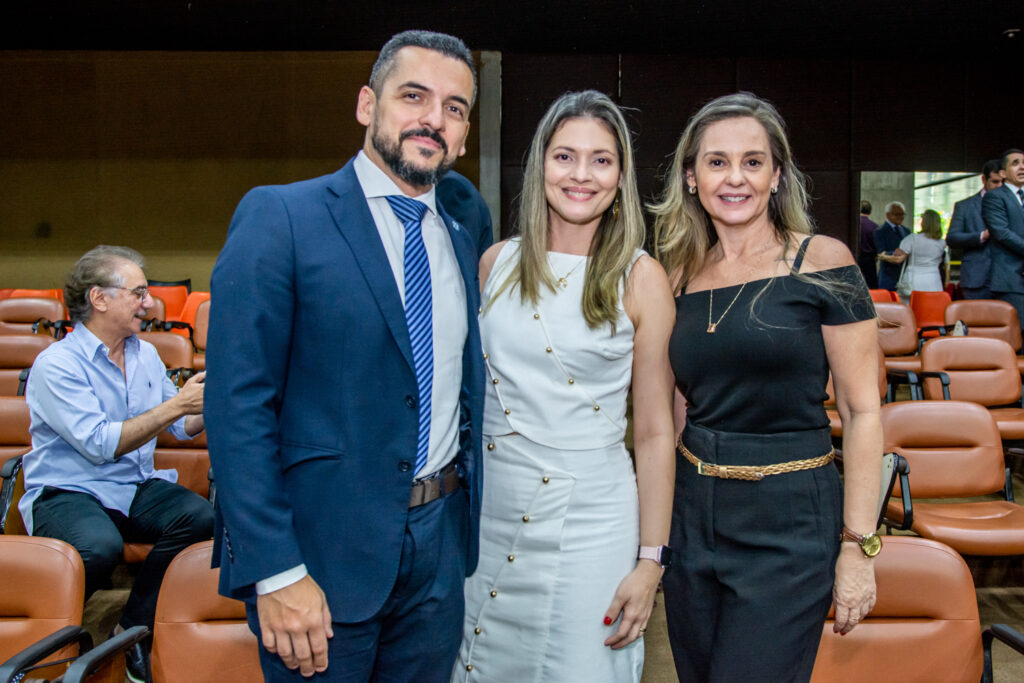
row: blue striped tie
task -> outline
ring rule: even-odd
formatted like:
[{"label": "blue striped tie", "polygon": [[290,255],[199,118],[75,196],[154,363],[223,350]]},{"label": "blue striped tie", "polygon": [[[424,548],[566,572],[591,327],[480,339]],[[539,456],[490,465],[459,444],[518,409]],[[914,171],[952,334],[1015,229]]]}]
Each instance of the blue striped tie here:
[{"label": "blue striped tie", "polygon": [[405,227],[404,258],[405,310],[418,388],[419,421],[415,469],[417,474],[426,463],[429,453],[433,368],[434,364],[432,342],[432,298],[429,260],[422,236],[422,220],[428,207],[422,202],[400,195],[385,197],[395,214]]}]

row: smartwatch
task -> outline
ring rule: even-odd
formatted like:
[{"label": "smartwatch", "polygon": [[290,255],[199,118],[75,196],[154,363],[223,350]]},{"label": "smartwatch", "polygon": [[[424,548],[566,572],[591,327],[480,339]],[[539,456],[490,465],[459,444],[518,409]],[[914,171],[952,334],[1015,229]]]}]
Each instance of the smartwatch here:
[{"label": "smartwatch", "polygon": [[638,559],[645,559],[657,562],[662,568],[667,570],[671,566],[672,560],[672,551],[671,547],[667,545],[657,546],[644,546],[640,545],[638,552]]}]

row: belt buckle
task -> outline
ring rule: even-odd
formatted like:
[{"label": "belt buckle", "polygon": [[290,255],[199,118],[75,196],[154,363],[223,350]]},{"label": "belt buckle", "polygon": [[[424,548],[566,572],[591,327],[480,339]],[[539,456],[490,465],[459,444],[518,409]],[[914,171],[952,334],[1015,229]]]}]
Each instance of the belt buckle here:
[{"label": "belt buckle", "polygon": [[705,476],[711,476],[706,470],[707,464],[702,461],[698,461],[697,468],[699,474]]}]

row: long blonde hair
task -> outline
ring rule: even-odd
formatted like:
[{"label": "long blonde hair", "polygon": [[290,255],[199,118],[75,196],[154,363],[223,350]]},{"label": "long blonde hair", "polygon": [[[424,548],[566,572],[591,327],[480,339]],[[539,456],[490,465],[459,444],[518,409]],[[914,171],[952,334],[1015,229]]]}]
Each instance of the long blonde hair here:
[{"label": "long blonde hair", "polygon": [[938,240],[942,239],[942,219],[940,214],[936,210],[928,209],[922,213],[921,229],[921,233],[927,237],[934,240]]},{"label": "long blonde hair", "polygon": [[636,183],[632,144],[629,128],[618,106],[604,94],[593,90],[565,93],[554,101],[539,123],[528,152],[516,221],[516,231],[521,237],[518,260],[491,300],[497,299],[506,289],[518,287],[522,302],[539,303],[541,284],[556,293],[556,278],[549,265],[547,256],[550,223],[544,176],[545,155],[552,137],[564,122],[571,119],[593,119],[603,124],[615,136],[620,163],[621,184],[615,212],[615,201],[603,214],[591,243],[582,296],[582,312],[589,327],[594,328],[609,322],[613,329],[619,316],[619,292],[636,250],[642,246],[645,235],[644,221]]},{"label": "long blonde hair", "polygon": [[808,213],[808,196],[805,177],[795,165],[782,118],[770,103],[748,92],[740,92],[712,100],[703,106],[689,121],[678,142],[660,201],[647,207],[654,215],[654,253],[677,287],[684,285],[699,273],[710,249],[717,241],[717,235],[707,212],[702,205],[698,195],[688,193],[685,179],[688,171],[693,171],[700,145],[707,128],[716,122],[737,117],[750,117],[759,122],[767,133],[774,167],[780,169],[777,193],[771,195],[768,204],[768,214],[777,239],[783,246],[783,255],[788,254],[793,241],[790,232],[811,235],[815,229]]}]

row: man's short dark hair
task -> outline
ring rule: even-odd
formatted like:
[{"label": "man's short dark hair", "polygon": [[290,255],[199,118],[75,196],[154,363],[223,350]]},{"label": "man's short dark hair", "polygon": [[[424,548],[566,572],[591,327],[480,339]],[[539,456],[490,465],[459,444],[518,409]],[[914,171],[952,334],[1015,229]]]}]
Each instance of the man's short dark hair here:
[{"label": "man's short dark hair", "polygon": [[870,202],[866,200],[861,200],[860,205],[860,214],[865,215],[869,215],[872,211],[872,206]]},{"label": "man's short dark hair", "polygon": [[87,322],[91,318],[92,308],[89,295],[93,287],[119,287],[124,285],[123,278],[116,271],[121,262],[127,261],[144,268],[144,260],[140,253],[128,247],[118,246],[99,245],[86,253],[78,260],[70,273],[64,286],[65,304],[68,308],[70,320],[74,323]]},{"label": "man's short dark hair", "polygon": [[982,176],[987,180],[992,174],[997,173],[1001,170],[1002,166],[999,159],[991,159],[986,161],[982,168]]},{"label": "man's short dark hair", "polygon": [[461,61],[467,65],[471,72],[474,86],[470,106],[475,100],[477,89],[477,75],[471,52],[460,39],[447,34],[421,30],[409,30],[394,35],[382,48],[371,70],[369,85],[376,94],[380,95],[382,86],[394,67],[397,53],[404,47],[418,47],[434,51],[451,58]]},{"label": "man's short dark hair", "polygon": [[1001,156],[999,162],[999,169],[1005,169],[1007,163],[1010,156],[1014,154],[1024,154],[1024,152],[1020,149],[1015,148],[1011,148],[1004,151]]}]

